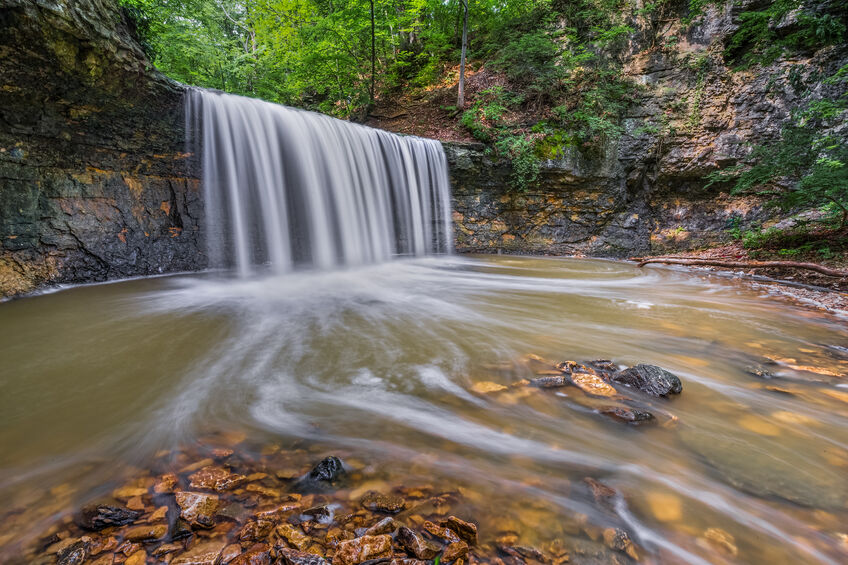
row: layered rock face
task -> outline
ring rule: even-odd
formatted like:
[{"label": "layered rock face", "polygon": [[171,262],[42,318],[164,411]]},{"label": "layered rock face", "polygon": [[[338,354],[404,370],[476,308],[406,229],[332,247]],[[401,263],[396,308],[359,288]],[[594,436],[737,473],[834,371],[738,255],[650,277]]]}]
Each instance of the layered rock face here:
[{"label": "layered rock face", "polygon": [[[23,293],[51,284],[94,281],[204,268],[207,263],[201,232],[203,211],[198,174],[185,151],[182,87],[152,69],[113,0],[0,0],[0,297]],[[494,159],[482,145],[445,143],[452,179],[457,251],[588,255],[618,257],[668,252],[714,244],[727,238],[728,227],[743,228],[775,218],[757,199],[733,197],[705,187],[705,174],[736,162],[755,144],[777,138],[792,109],[808,100],[833,94],[822,80],[848,62],[848,46],[842,45],[779,60],[766,69],[733,72],[723,61],[724,42],[738,27],[738,15],[754,3],[748,0],[726,6],[710,6],[699,23],[686,27],[672,16],[657,30],[639,29],[624,52],[609,54],[623,60],[625,73],[643,87],[623,118],[624,135],[589,153],[567,147],[558,159],[545,162],[537,184],[525,192],[510,187],[511,164]],[[791,20],[780,24],[791,30]]]},{"label": "layered rock face", "polygon": [[153,70],[127,28],[122,15],[111,0],[0,0],[0,297],[29,291],[47,284],[85,282],[202,268],[206,263],[198,223],[202,211],[197,176],[189,171],[184,148],[182,89]]},{"label": "layered rock face", "polygon": [[[848,62],[848,46],[840,45],[782,58],[768,67],[742,71],[729,68],[721,56],[728,38],[739,28],[739,13],[764,5],[758,0],[745,0],[724,6],[710,5],[699,21],[688,27],[681,23],[687,3],[680,4],[680,14],[669,16],[656,31],[635,20],[628,22],[638,29],[625,51],[609,55],[622,59],[625,74],[642,87],[623,118],[624,135],[589,155],[568,147],[560,160],[544,162],[539,182],[525,193],[509,188],[510,164],[493,160],[481,146],[446,144],[454,185],[454,203],[458,250],[479,252],[572,253],[617,257],[662,253],[713,245],[729,238],[728,229],[780,220],[773,209],[764,209],[761,199],[728,196],[715,187],[706,188],[705,174],[739,162],[755,145],[777,139],[792,110],[809,101],[838,94],[839,85],[827,85],[822,81]],[[792,16],[777,24],[781,33],[793,32]]]}]

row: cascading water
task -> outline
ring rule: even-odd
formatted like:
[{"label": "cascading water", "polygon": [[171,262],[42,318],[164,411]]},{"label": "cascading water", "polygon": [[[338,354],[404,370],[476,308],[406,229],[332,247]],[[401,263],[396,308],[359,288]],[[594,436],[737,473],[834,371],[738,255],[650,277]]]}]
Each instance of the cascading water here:
[{"label": "cascading water", "polygon": [[257,265],[268,264],[273,272],[282,273],[300,265],[325,268],[383,262],[398,254],[416,256],[451,252],[449,184],[446,159],[439,141],[398,135],[317,114],[249,98],[191,88],[186,97],[187,131],[201,157],[206,213],[207,237],[211,267],[236,267],[241,276],[249,275]]}]

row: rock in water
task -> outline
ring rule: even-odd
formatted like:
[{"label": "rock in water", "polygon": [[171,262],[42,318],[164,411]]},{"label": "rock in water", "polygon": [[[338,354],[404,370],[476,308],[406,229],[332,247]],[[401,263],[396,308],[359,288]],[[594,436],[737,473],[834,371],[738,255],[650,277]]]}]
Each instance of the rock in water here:
[{"label": "rock in water", "polygon": [[406,506],[405,500],[398,496],[390,494],[384,494],[374,491],[369,491],[361,500],[362,507],[375,512],[382,512],[391,514],[395,514],[403,510]]},{"label": "rock in water", "polygon": [[327,565],[327,561],[319,555],[286,548],[277,548],[278,557],[282,565]]},{"label": "rock in water", "polygon": [[343,462],[337,457],[333,456],[329,456],[322,460],[308,473],[299,479],[295,485],[295,490],[304,491],[325,490],[342,477],[346,473]]},{"label": "rock in water", "polygon": [[102,504],[86,506],[75,518],[75,523],[83,529],[92,530],[98,530],[113,526],[122,526],[133,522],[141,516],[142,512],[119,507]]},{"label": "rock in water", "polygon": [[362,536],[358,538],[341,542],[338,546],[333,562],[334,564],[343,565],[355,565],[373,559],[390,557],[392,548],[392,538],[388,535],[380,535],[376,536]]},{"label": "rock in water", "polygon": [[413,554],[417,559],[428,560],[432,559],[441,552],[442,547],[424,538],[416,532],[405,526],[401,526],[397,532],[397,541],[407,552]]},{"label": "rock in water", "polygon": [[805,445],[802,439],[794,440],[784,437],[779,441],[770,441],[764,446],[762,437],[742,430],[737,430],[733,433],[711,433],[692,428],[684,428],[679,436],[687,447],[700,456],[729,484],[738,489],[760,497],[778,497],[806,507],[843,510],[848,504],[848,484],[843,473],[836,469],[819,453]]},{"label": "rock in water", "polygon": [[634,425],[640,425],[654,420],[654,416],[649,412],[635,409],[623,406],[605,406],[598,409],[599,413],[619,421]]},{"label": "rock in water", "polygon": [[611,379],[615,382],[634,388],[653,396],[665,397],[671,394],[678,394],[682,392],[682,382],[677,376],[657,366],[640,364],[613,374]]}]

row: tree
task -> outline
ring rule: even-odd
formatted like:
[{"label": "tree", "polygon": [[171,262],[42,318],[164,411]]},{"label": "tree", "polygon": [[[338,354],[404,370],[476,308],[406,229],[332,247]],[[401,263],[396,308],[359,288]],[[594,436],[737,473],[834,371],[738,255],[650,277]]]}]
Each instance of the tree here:
[{"label": "tree", "polygon": [[467,43],[468,6],[468,0],[461,0],[462,5],[464,10],[461,52],[459,81],[457,106],[459,109],[463,109],[465,105],[465,94],[464,90]]}]

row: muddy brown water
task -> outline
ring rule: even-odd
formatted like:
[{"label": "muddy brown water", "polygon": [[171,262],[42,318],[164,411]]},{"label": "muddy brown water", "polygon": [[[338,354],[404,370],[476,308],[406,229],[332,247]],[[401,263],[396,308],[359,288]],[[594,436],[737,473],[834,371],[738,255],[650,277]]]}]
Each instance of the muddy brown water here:
[{"label": "muddy brown water", "polygon": [[[236,448],[259,453],[298,448],[310,462],[336,453],[361,471],[351,490],[436,483],[461,494],[467,513],[480,523],[482,537],[511,531],[526,545],[543,544],[612,526],[628,531],[646,563],[841,563],[848,558],[848,322],[771,299],[741,283],[665,267],[644,268],[611,261],[509,257],[456,257],[406,261],[331,273],[305,272],[279,277],[222,280],[209,276],[178,276],[78,287],[0,304],[0,523],[0,554],[10,555],[87,501],[97,499],[149,465],[161,451],[191,444],[213,432],[240,432],[247,439]],[[519,382],[552,371],[551,362],[609,359],[620,365],[655,364],[674,372],[683,380],[683,394],[669,399],[650,398],[625,389],[616,400],[588,396],[575,386],[539,390]],[[612,402],[653,412],[656,421],[636,428],[598,413]],[[590,476],[620,493],[610,504],[598,504],[585,481]],[[507,390],[481,393],[483,382],[504,385]]]}]

